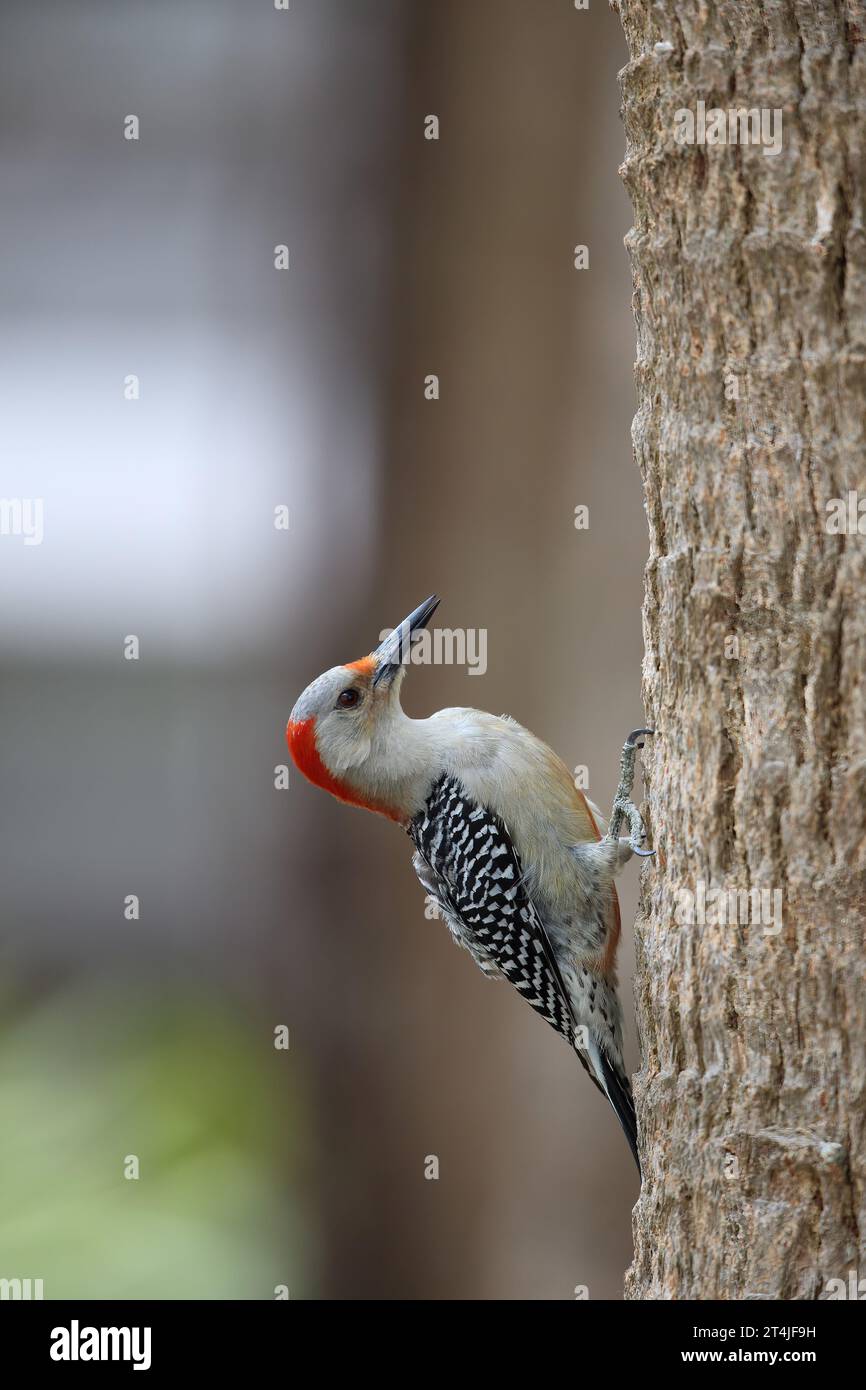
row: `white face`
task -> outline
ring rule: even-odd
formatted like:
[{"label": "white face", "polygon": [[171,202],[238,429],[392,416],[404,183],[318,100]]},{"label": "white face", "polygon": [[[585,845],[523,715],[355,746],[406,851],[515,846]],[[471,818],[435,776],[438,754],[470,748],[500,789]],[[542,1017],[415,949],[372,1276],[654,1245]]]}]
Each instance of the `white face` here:
[{"label": "white face", "polygon": [[[294,706],[287,730],[289,746],[296,763],[312,781],[326,785],[319,762],[335,778],[352,784],[393,782],[395,730],[407,722],[400,707],[399,694],[414,634],[427,625],[440,600],[432,594],[393,630],[370,655],[350,665],[339,666],[326,671],[307,687]],[[316,748],[311,749],[308,736],[313,730]],[[327,789],[341,795],[333,786]]]},{"label": "white face", "polygon": [[399,707],[399,688],[406,668],[401,668],[392,679],[384,680],[374,687],[375,663],[372,658],[354,668],[339,666],[326,671],[308,686],[296,702],[290,717],[291,722],[301,723],[315,717],[316,742],[320,756],[331,772],[337,775],[361,764],[369,757],[374,729],[391,710]]}]

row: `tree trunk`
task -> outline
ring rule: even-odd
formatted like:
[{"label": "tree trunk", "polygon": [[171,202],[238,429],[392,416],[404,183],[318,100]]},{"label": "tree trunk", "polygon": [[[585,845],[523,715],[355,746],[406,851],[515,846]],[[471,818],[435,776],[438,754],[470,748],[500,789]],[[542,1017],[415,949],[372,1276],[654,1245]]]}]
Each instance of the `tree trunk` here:
[{"label": "tree trunk", "polygon": [[[857,1267],[864,1276],[866,1005],[863,938],[866,847],[866,689],[865,534],[857,534],[856,503],[866,512],[866,242],[866,51],[862,5],[831,0],[784,4],[717,0],[686,6],[667,0],[620,0],[631,59],[622,77],[628,153],[623,173],[633,201],[635,226],[627,238],[633,266],[639,404],[632,435],[644,482],[650,538],[644,613],[646,711],[659,733],[645,751],[649,821],[659,856],[645,872],[636,991],[644,1058],[636,1093],[644,1156],[644,1185],[635,1214],[635,1259],[626,1281],[630,1298],[818,1298],[832,1295]],[[768,154],[728,120],[727,143],[700,143],[700,101],[710,108],[755,108],[781,112],[781,151]],[[689,132],[681,110],[693,112],[695,143],[677,143],[675,131]],[[709,890],[727,891],[723,913]]]}]

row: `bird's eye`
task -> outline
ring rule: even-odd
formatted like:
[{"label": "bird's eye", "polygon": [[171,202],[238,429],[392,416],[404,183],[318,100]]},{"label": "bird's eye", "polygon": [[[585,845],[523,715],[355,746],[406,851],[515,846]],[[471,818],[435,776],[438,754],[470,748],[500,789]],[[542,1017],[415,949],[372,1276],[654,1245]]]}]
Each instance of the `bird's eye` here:
[{"label": "bird's eye", "polygon": [[341,692],[338,698],[337,703],[338,707],[347,709],[355,707],[358,703],[360,699],[360,692],[354,688],[350,688]]}]

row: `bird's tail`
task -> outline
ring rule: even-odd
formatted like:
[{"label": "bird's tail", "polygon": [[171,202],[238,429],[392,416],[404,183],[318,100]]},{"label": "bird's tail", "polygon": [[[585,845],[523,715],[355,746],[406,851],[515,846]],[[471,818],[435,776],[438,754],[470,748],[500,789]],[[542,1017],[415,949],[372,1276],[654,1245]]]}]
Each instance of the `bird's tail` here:
[{"label": "bird's tail", "polygon": [[630,1082],[622,1068],[611,1061],[602,1048],[593,1045],[590,1050],[596,1078],[615,1112],[628,1142],[638,1169],[638,1173],[642,1176],[637,1143],[637,1130],[635,1109]]}]

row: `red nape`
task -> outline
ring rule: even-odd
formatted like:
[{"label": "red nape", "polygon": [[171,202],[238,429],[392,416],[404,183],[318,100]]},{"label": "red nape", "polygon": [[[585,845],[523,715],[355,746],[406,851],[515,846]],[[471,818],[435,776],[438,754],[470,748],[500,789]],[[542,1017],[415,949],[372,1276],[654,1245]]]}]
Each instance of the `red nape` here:
[{"label": "red nape", "polygon": [[406,818],[392,808],[380,803],[364,799],[360,793],[333,775],[325,765],[319,753],[316,740],[315,717],[300,721],[289,720],[286,731],[287,744],[294,763],[307,779],[344,802],[376,812],[400,823]]},{"label": "red nape", "polygon": [[372,676],[376,667],[376,659],[374,655],[370,654],[353,662],[347,663],[347,669],[358,671],[362,676]]}]

